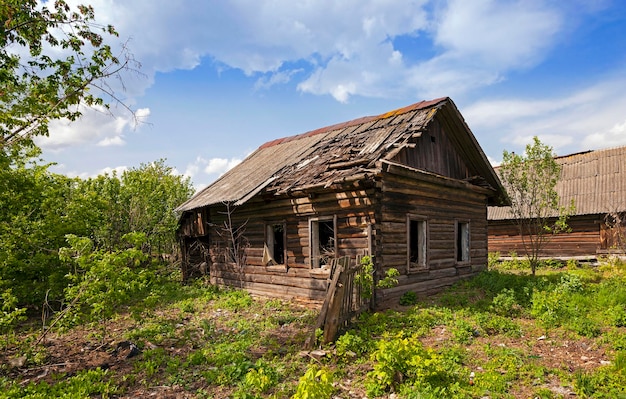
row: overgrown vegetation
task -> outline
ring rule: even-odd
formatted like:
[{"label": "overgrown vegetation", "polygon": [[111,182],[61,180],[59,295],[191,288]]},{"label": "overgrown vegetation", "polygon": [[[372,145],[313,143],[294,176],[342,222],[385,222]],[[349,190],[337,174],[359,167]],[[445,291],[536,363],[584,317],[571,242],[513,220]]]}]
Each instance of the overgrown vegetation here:
[{"label": "overgrown vegetation", "polygon": [[[319,398],[386,397],[393,392],[400,398],[538,398],[565,398],[574,394],[583,398],[617,398],[626,394],[626,264],[614,259],[597,267],[569,264],[557,269],[550,264],[539,267],[533,278],[520,260],[502,270],[496,267],[430,298],[406,298],[416,303],[377,313],[364,313],[332,344],[315,353],[302,352],[302,346],[316,320],[316,311],[279,300],[252,299],[246,292],[207,285],[201,281],[180,287],[178,271],[151,262],[136,268],[134,252],[141,240],[116,254],[127,260],[115,268],[128,269],[115,278],[127,281],[125,273],[135,274],[150,290],[119,284],[128,289],[111,304],[112,311],[96,312],[89,302],[76,307],[79,317],[50,332],[41,344],[33,345],[41,333],[38,327],[28,322],[1,341],[0,397],[87,396],[115,397],[164,396],[211,398]],[[74,260],[77,273],[107,271],[101,252],[88,249],[78,254],[77,248],[89,248],[87,241],[76,239],[66,252]],[[118,342],[133,342],[142,352],[132,358],[120,355]],[[100,326],[107,323],[105,343]]]},{"label": "overgrown vegetation", "polygon": [[499,174],[506,188],[508,197],[511,203],[509,208],[511,215],[517,226],[532,274],[534,274],[539,263],[539,257],[543,249],[555,234],[570,231],[566,221],[576,208],[574,203],[564,206],[560,204],[560,198],[555,188],[561,173],[561,167],[556,161],[551,147],[542,143],[537,137],[533,137],[533,142],[526,146],[524,154],[520,155],[513,152],[504,151]]}]

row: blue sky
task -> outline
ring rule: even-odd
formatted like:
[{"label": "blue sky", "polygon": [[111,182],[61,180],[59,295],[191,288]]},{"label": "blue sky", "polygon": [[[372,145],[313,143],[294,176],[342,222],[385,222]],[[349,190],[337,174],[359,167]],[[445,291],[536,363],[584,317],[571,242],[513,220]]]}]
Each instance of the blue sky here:
[{"label": "blue sky", "polygon": [[122,170],[162,158],[179,173],[189,175],[196,187],[204,187],[266,141],[369,115],[376,115],[423,100],[451,96],[490,160],[498,162],[504,149],[520,152],[535,134],[561,155],[579,151],[626,145],[626,3],[620,0],[519,0],[386,1],[382,0],[304,1],[288,0],[256,1],[92,0],[99,23],[115,25],[120,34],[119,42],[110,42],[117,49],[124,41],[141,65],[141,74],[124,75],[124,89],[116,82],[111,82],[121,97],[137,111],[143,122],[136,126],[124,110],[114,110],[114,118],[88,109],[81,120],[72,124],[61,121],[52,123],[50,137],[39,140],[44,159],[58,163],[52,170],[74,176],[86,177],[113,170]]}]

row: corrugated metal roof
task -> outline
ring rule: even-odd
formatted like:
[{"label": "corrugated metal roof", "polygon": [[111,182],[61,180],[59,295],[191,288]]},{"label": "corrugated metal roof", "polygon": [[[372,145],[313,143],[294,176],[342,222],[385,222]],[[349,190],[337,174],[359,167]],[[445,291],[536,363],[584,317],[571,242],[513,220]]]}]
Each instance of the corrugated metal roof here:
[{"label": "corrugated metal roof", "polygon": [[392,153],[393,149],[403,145],[422,132],[440,110],[445,110],[442,117],[454,119],[456,133],[460,152],[472,152],[472,157],[468,163],[493,187],[501,192],[502,186],[486,158],[453,102],[448,97],[430,101],[424,101],[376,116],[365,117],[304,133],[271,141],[264,144],[247,158],[216,181],[179,207],[177,211],[185,211],[222,202],[243,202],[262,191],[279,194],[314,186],[323,187],[358,176],[372,175],[378,172],[375,168],[376,161],[383,160]]},{"label": "corrugated metal roof", "polygon": [[[617,211],[626,211],[626,147],[589,151],[556,157],[555,160],[562,166],[561,177],[556,186],[556,190],[560,197],[560,204],[567,207],[573,199],[576,208],[575,215],[602,214]],[[501,220],[510,218],[509,207],[488,207],[488,220]]]}]

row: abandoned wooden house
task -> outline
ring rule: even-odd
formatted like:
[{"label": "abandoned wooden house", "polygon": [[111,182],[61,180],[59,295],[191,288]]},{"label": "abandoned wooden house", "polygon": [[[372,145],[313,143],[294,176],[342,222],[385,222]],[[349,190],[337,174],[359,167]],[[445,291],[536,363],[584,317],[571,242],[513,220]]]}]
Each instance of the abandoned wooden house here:
[{"label": "abandoned wooden house", "polygon": [[[554,158],[562,167],[560,180],[557,184],[556,190],[560,197],[560,205],[567,206],[573,199],[575,207],[575,212],[568,221],[571,232],[554,235],[542,251],[541,257],[560,259],[596,260],[600,256],[610,254],[623,254],[626,247],[626,147],[615,148],[582,152]],[[506,257],[513,253],[523,256],[525,252],[517,226],[510,215],[508,207],[489,207],[488,215],[489,221],[489,249],[493,252],[499,252],[501,256]]]},{"label": "abandoned wooden house", "polygon": [[355,262],[358,256],[373,255],[376,279],[393,267],[400,272],[398,286],[376,291],[376,305],[399,298],[404,292],[431,293],[484,269],[487,262],[487,205],[501,205],[505,194],[502,185],[475,138],[451,98],[421,102],[377,116],[363,118],[265,143],[239,164],[178,208],[181,213],[178,232],[182,249],[182,268],[184,278],[208,272],[213,283],[241,287],[259,295],[322,302],[328,285],[329,259],[348,256]]}]

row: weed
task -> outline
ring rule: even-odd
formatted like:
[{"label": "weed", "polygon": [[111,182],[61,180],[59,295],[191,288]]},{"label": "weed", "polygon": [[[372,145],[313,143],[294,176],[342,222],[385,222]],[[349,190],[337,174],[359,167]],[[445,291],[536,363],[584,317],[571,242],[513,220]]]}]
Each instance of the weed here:
[{"label": "weed", "polygon": [[486,313],[480,313],[475,316],[475,318],[481,330],[488,336],[503,334],[512,337],[517,338],[521,337],[522,333],[520,326],[514,321],[509,318],[503,316]]},{"label": "weed", "polygon": [[566,325],[571,330],[577,333],[578,335],[591,338],[596,337],[600,335],[601,331],[600,327],[592,320],[585,316],[583,317],[575,317],[569,320]]},{"label": "weed", "polygon": [[102,398],[108,398],[118,393],[119,389],[109,378],[109,373],[98,368],[86,371],[82,371],[71,377],[59,381],[53,385],[44,382],[37,384],[33,383],[23,386],[18,383],[14,383],[6,385],[0,383],[0,387],[3,391],[1,395],[4,398],[18,398],[33,399],[53,397],[64,398],[85,398],[98,396]]},{"label": "weed", "polygon": [[217,301],[216,306],[232,311],[236,312],[250,307],[253,301],[252,298],[248,292],[241,290],[231,289],[226,292],[226,295],[224,295]]},{"label": "weed", "polygon": [[488,265],[488,270],[492,270],[498,266],[499,264],[500,257],[500,253],[498,252],[489,252],[488,255],[488,262],[487,267]]},{"label": "weed", "polygon": [[517,302],[516,296],[514,290],[509,288],[505,288],[493,298],[492,303],[490,307],[492,311],[501,316],[509,316],[513,317],[518,316],[521,312],[521,306]]},{"label": "weed", "polygon": [[411,306],[416,304],[418,300],[417,294],[415,292],[411,291],[407,291],[401,296],[399,301],[400,305],[407,306]]},{"label": "weed", "polygon": [[427,391],[436,392],[445,387],[450,387],[459,381],[459,371],[461,367],[452,356],[446,357],[430,348],[424,348],[416,335],[408,336],[399,334],[393,337],[382,339],[377,342],[376,351],[370,356],[374,362],[373,371],[368,373],[366,381],[366,388],[369,396],[378,396],[391,389],[397,390],[403,384],[422,387]]},{"label": "weed", "polygon": [[479,331],[469,322],[462,318],[457,319],[452,327],[452,334],[455,341],[462,344],[469,344],[475,336],[479,335]]},{"label": "weed", "polygon": [[335,343],[337,354],[339,358],[348,360],[357,356],[361,356],[368,351],[366,340],[359,335],[353,333],[349,331],[339,337]]},{"label": "weed", "polygon": [[311,365],[300,379],[295,393],[292,397],[292,399],[321,399],[330,398],[335,389],[333,386],[333,375],[327,368],[319,368],[315,365]]}]

